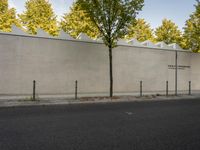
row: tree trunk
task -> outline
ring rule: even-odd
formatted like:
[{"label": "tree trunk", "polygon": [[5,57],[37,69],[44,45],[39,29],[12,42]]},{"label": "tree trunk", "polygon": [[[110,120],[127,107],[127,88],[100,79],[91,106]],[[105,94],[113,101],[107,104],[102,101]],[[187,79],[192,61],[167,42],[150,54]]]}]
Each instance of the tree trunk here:
[{"label": "tree trunk", "polygon": [[112,63],[112,46],[109,46],[109,57],[110,71],[110,97],[113,97],[113,76]]}]

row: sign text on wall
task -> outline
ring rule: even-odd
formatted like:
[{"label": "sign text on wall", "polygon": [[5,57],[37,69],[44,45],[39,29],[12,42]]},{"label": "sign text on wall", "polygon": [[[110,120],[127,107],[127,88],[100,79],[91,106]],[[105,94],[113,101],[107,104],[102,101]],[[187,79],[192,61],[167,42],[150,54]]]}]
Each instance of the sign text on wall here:
[{"label": "sign text on wall", "polygon": [[[191,67],[192,66],[179,65],[178,64],[177,68],[181,70],[190,69]],[[176,67],[175,65],[168,65],[168,69],[176,69]]]}]

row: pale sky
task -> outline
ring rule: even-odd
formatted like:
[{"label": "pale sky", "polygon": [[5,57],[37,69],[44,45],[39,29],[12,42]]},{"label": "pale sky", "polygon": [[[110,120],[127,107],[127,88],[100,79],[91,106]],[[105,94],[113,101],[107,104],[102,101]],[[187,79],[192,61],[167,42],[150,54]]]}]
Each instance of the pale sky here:
[{"label": "pale sky", "polygon": [[[184,27],[185,22],[189,17],[190,14],[195,10],[194,5],[197,2],[194,0],[145,0],[145,6],[144,6],[142,11],[141,11],[138,16],[139,18],[143,18],[150,24],[152,28],[155,28],[159,26],[164,18],[170,19],[178,25],[181,30],[183,26]],[[73,0],[49,0],[50,3],[52,3],[52,6],[55,12],[59,19],[65,13],[69,11],[69,7],[73,4]],[[9,5],[10,7],[14,7],[16,8],[18,13],[22,13],[24,9],[24,5],[26,0],[9,0]]]}]

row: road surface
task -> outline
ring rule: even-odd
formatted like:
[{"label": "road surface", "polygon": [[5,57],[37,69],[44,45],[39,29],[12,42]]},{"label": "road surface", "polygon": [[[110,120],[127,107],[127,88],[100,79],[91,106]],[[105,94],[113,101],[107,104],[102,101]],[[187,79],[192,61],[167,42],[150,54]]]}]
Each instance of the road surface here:
[{"label": "road surface", "polygon": [[51,106],[19,107],[13,108],[0,108],[0,150],[200,150],[200,100],[178,100],[176,101],[137,102],[114,103],[106,104],[89,104],[73,105]]}]

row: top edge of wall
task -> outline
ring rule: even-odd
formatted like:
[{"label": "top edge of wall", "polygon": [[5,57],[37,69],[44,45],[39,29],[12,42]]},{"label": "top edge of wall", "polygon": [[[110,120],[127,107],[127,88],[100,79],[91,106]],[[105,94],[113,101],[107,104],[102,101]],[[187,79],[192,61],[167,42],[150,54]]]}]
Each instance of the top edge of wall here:
[{"label": "top edge of wall", "polygon": [[[80,33],[78,37],[75,39],[68,34],[62,30],[60,31],[58,36],[52,36],[45,32],[44,30],[40,29],[37,30],[37,34],[36,35],[32,35],[25,32],[16,26],[14,25],[12,25],[12,32],[4,32],[0,31],[0,34],[5,34],[21,36],[44,38],[54,39],[63,40],[70,40],[87,42],[98,43],[103,43],[103,42],[102,38],[101,38],[94,40],[90,38],[90,37],[83,33]],[[119,39],[117,42],[117,45],[120,46],[131,46],[148,48],[155,49],[159,49],[176,51],[191,52],[188,50],[183,50],[179,45],[175,43],[169,44],[168,45],[164,42],[159,42],[155,44],[148,40],[143,42],[139,42],[137,39],[133,38],[133,39],[127,41],[123,39]]]}]

